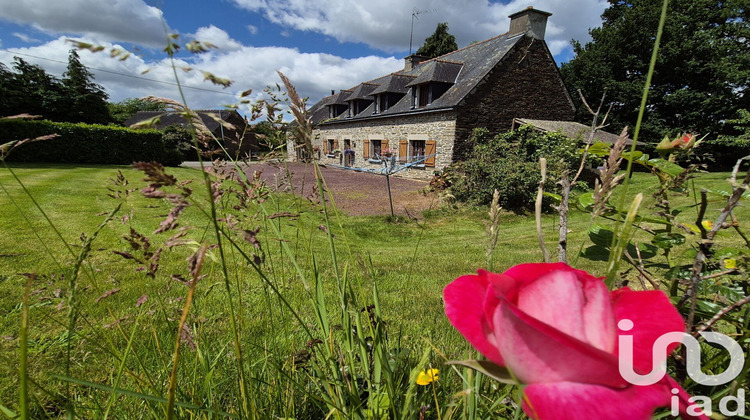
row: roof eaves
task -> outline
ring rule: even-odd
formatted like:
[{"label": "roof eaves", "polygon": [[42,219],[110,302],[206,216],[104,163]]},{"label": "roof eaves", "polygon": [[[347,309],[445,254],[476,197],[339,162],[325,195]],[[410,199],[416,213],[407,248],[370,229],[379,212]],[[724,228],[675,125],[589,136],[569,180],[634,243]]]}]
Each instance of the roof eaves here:
[{"label": "roof eaves", "polygon": [[339,117],[318,123],[318,126],[322,126],[332,124],[336,124],[369,120],[381,119],[395,117],[418,115],[451,111],[456,109],[455,105],[447,107],[443,107],[432,109],[427,109],[421,108],[416,110],[402,111],[394,113],[390,113],[386,112],[377,114],[373,114],[361,117],[357,116],[349,118],[341,118]]}]

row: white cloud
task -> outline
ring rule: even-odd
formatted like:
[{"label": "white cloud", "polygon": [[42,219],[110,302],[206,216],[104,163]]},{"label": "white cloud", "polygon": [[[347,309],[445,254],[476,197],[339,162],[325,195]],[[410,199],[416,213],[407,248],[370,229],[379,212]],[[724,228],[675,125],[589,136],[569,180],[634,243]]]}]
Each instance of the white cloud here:
[{"label": "white cloud", "polygon": [[[236,102],[238,93],[251,88],[256,98],[260,96],[265,88],[281,82],[275,70],[281,70],[295,85],[301,96],[310,98],[310,104],[314,103],[331,91],[353,87],[363,81],[379,77],[403,67],[401,59],[370,56],[352,59],[347,59],[327,54],[302,53],[295,49],[276,47],[255,48],[246,46],[231,51],[217,50],[176,60],[176,66],[194,68],[191,72],[178,71],[180,81],[183,85],[188,105],[196,109],[215,108]],[[179,99],[173,73],[168,60],[148,61],[134,55],[124,61],[111,58],[107,52],[118,44],[105,44],[108,50],[98,53],[79,51],[81,62],[90,68],[95,77],[95,82],[104,86],[112,102],[131,97],[142,97],[150,95]],[[67,65],[67,52],[71,46],[61,37],[48,43],[34,47],[13,49],[13,51],[0,51],[0,61],[11,68],[14,54],[33,64],[41,65],[49,74],[61,77]],[[206,82],[200,70],[208,71],[219,77],[229,78],[235,82],[230,88],[224,89]],[[148,74],[141,73],[149,68]]]},{"label": "white cloud", "polygon": [[195,34],[191,34],[190,36],[199,41],[204,42],[209,42],[215,45],[223,51],[232,51],[239,50],[242,46],[239,42],[233,39],[223,30],[213,25],[206,27],[202,27],[197,30]]},{"label": "white cloud", "polygon": [[259,30],[257,26],[251,25],[247,24],[249,25],[246,25],[246,29],[249,30],[247,31],[253,35],[257,34]]},{"label": "white cloud", "polygon": [[438,22],[448,22],[450,32],[455,36],[460,47],[507,32],[509,24],[508,15],[530,6],[553,13],[548,23],[547,40],[554,55],[568,48],[570,39],[588,40],[588,29],[601,25],[600,15],[607,6],[607,0],[512,0],[506,4],[484,0],[466,0],[459,2],[452,0],[425,0],[416,5],[402,0],[325,0],[313,2],[300,0],[233,0],[237,5],[250,11],[261,13],[272,22],[297,30],[318,32],[332,37],[341,42],[360,42],[387,52],[405,51],[408,47],[413,10],[430,11],[418,15],[414,22],[413,49],[418,48],[426,37],[432,34]]},{"label": "white cloud", "polygon": [[51,34],[67,33],[94,39],[96,41],[130,42],[142,45],[158,47],[164,45],[165,39],[160,10],[148,5],[141,0],[118,0],[112,1],[90,0],[0,0],[0,19],[20,24],[31,24],[39,30]]},{"label": "white cloud", "polygon": [[17,32],[15,32],[11,34],[26,43],[39,42],[39,40],[31,37],[25,34]]}]

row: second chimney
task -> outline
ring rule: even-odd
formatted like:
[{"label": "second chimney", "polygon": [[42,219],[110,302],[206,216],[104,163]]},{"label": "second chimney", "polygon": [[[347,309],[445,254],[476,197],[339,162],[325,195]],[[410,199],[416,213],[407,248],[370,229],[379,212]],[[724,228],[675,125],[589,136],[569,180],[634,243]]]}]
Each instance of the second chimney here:
[{"label": "second chimney", "polygon": [[425,56],[414,54],[413,54],[406,57],[405,58],[405,64],[403,72],[404,71],[410,71],[420,63],[429,59],[430,58]]},{"label": "second chimney", "polygon": [[551,13],[539,10],[533,9],[533,7],[529,7],[521,11],[514,13],[508,17],[511,19],[508,37],[520,34],[527,34],[534,38],[543,40],[545,35],[547,20]]}]

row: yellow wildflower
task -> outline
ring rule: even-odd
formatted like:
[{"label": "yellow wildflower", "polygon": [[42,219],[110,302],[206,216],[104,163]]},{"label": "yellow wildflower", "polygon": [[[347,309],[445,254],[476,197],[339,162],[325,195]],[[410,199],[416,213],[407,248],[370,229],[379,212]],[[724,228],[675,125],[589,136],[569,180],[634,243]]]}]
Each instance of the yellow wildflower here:
[{"label": "yellow wildflower", "polygon": [[416,382],[419,385],[427,385],[437,380],[438,379],[439,369],[430,369],[428,370],[419,372]]},{"label": "yellow wildflower", "polygon": [[735,269],[737,268],[737,264],[735,259],[724,259],[723,261],[726,269]]}]

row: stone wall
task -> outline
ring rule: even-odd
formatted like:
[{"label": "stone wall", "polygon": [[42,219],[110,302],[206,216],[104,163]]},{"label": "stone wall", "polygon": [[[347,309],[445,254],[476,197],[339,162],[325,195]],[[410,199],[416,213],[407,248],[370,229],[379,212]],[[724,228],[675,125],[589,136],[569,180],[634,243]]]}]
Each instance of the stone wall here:
[{"label": "stone wall", "polygon": [[575,108],[569,96],[553,58],[543,42],[528,37],[518,45],[485,78],[459,106],[456,133],[456,144],[453,156],[455,160],[465,159],[470,152],[470,146],[467,142],[473,129],[478,127],[487,128],[492,136],[511,130],[513,118],[573,121],[575,114]]},{"label": "stone wall", "polygon": [[[323,154],[324,144],[328,139],[334,139],[338,141],[338,149],[344,151],[344,140],[350,140],[354,154],[354,161],[352,167],[371,169],[380,169],[384,166],[379,163],[372,163],[364,158],[363,149],[365,140],[387,140],[389,148],[398,150],[400,141],[419,140],[431,140],[436,142],[435,166],[421,168],[413,167],[399,172],[396,176],[419,179],[430,179],[435,171],[441,170],[452,162],[455,131],[455,113],[451,110],[443,112],[437,112],[393,117],[363,121],[327,124],[314,130],[313,135],[313,145],[320,148],[320,163],[332,165],[343,165],[343,158],[339,157],[330,158]],[[288,150],[291,160],[296,156],[292,145],[289,141]]]}]

